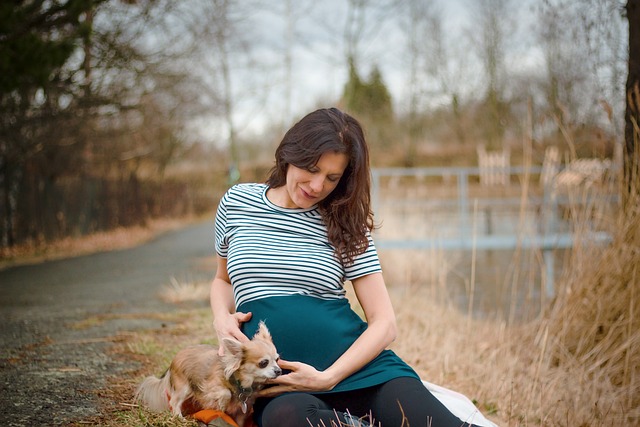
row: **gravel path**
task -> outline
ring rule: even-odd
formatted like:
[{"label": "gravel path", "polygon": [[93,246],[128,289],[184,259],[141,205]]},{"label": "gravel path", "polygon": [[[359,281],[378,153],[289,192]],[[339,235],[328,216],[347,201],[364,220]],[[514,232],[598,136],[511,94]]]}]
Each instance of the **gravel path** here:
[{"label": "gravel path", "polygon": [[[174,278],[179,281],[195,282],[210,281],[216,265],[213,256],[213,223],[208,221],[164,234],[147,244],[135,248],[0,270],[0,426],[69,425],[99,416],[101,410],[98,396],[105,386],[109,377],[126,374],[136,368],[136,362],[111,358],[109,350],[115,339],[137,330],[162,327],[161,321],[145,314],[177,310],[175,305],[165,303],[158,298],[158,292]],[[90,323],[98,315],[105,321]],[[80,328],[73,325],[85,324]]]}]

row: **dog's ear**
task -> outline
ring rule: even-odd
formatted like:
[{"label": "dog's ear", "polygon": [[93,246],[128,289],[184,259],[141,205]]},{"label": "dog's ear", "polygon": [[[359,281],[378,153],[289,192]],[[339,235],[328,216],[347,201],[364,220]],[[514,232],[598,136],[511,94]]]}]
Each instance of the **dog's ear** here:
[{"label": "dog's ear", "polygon": [[233,373],[239,369],[242,363],[244,355],[244,349],[242,344],[238,340],[227,338],[223,338],[221,345],[224,347],[224,352],[222,358],[225,378],[229,379]]},{"label": "dog's ear", "polygon": [[270,333],[266,325],[263,321],[260,321],[259,324],[258,330],[254,336],[254,339],[257,338],[267,341],[272,341],[272,338]]}]

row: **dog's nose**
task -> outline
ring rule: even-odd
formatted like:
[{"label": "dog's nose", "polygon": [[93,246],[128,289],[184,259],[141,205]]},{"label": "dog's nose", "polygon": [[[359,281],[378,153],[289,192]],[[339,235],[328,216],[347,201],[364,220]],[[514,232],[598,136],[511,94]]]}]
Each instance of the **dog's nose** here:
[{"label": "dog's nose", "polygon": [[282,369],[280,367],[276,366],[274,369],[274,373],[277,377],[278,376],[282,375]]}]

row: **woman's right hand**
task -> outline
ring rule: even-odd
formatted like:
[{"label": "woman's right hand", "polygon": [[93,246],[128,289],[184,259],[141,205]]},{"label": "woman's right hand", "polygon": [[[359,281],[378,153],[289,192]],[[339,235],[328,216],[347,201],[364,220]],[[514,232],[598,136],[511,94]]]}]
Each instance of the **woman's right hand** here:
[{"label": "woman's right hand", "polygon": [[[246,342],[250,340],[241,330],[241,324],[249,321],[252,317],[252,313],[236,312],[220,318],[216,317],[213,323],[219,343],[221,343],[223,338],[231,338],[241,342]],[[219,355],[222,355],[224,351],[221,344],[218,351]]]},{"label": "woman's right hand", "polygon": [[[213,324],[220,345],[225,338],[231,338],[241,342],[249,341],[249,338],[243,334],[240,327],[242,323],[249,321],[252,317],[252,313],[237,312],[234,302],[233,291],[227,269],[227,259],[217,255],[217,271],[211,286],[210,297],[210,302],[214,319]],[[219,354],[223,355],[223,348],[221,344],[219,348]]]}]

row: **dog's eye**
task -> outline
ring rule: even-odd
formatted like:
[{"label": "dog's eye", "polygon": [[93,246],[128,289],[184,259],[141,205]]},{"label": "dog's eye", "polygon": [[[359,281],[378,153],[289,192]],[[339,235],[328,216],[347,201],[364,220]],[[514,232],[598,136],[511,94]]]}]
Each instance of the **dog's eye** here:
[{"label": "dog's eye", "polygon": [[263,369],[267,367],[269,363],[270,362],[266,359],[264,359],[260,361],[258,365],[259,367],[259,368]]}]

